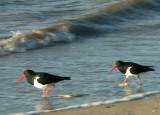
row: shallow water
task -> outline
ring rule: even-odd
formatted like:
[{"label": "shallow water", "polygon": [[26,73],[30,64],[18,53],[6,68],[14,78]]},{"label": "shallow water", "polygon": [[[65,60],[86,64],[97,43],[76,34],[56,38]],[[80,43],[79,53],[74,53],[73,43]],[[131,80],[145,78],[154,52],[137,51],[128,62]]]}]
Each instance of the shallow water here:
[{"label": "shallow water", "polygon": [[[75,1],[73,0],[62,2],[57,1],[53,2],[48,0],[43,3],[43,7],[41,7],[36,3],[32,3],[34,7],[31,9],[29,4],[24,1],[19,1],[11,3],[3,3],[5,7],[11,8],[4,12],[2,16],[10,15],[19,12],[13,11],[11,12],[12,7],[17,6],[21,7],[26,4],[33,14],[38,13],[44,16],[35,15],[39,16],[36,20],[32,17],[27,19],[23,17],[15,20],[8,19],[5,24],[1,21],[0,23],[4,29],[0,30],[1,35],[0,48],[0,74],[1,72],[0,85],[1,89],[0,98],[2,108],[0,108],[0,113],[4,115],[6,114],[23,113],[38,110],[52,110],[73,105],[77,105],[120,98],[130,95],[152,91],[159,90],[160,86],[159,75],[160,71],[158,66],[160,54],[159,42],[160,30],[160,17],[159,0],[153,0],[147,4],[142,0],[138,0],[145,4],[139,3],[135,0],[136,5],[128,3],[124,8],[123,2],[110,0],[106,2],[102,0],[95,1],[91,4],[96,4],[93,8],[90,4],[86,4],[85,1]],[[72,80],[62,82],[57,84],[55,89],[51,91],[50,96],[44,100],[42,96],[42,90],[32,86],[24,79],[17,83],[15,82],[23,73],[24,69],[32,69],[36,71],[46,72],[63,76],[70,76]],[[142,87],[138,87],[138,80],[134,77],[130,77],[128,83],[128,87],[120,87],[119,85],[126,77],[116,69],[111,73],[109,71],[114,65],[116,60],[130,61],[146,65],[153,65],[156,71],[143,74],[141,79],[143,83]],[[110,5],[113,5],[116,9],[116,2],[125,9],[114,11],[110,9]],[[60,22],[61,19],[71,19],[74,13],[75,15],[74,20],[69,22]],[[11,37],[10,30],[15,31],[19,30],[20,32]],[[52,6],[54,6],[54,13],[56,10],[60,12],[50,14]],[[56,24],[61,27],[55,27],[55,24],[51,25],[55,21],[60,21]],[[23,25],[15,27],[16,26],[10,27],[15,24],[23,23]],[[71,8],[76,8],[76,11],[72,10],[72,12],[68,11]],[[46,18],[41,11],[46,11]],[[39,34],[32,32],[32,30],[38,31]],[[158,2],[155,6],[151,2]],[[20,12],[29,11],[25,9]],[[82,16],[78,17],[80,12]],[[4,20],[6,18],[1,18],[0,20]],[[69,95],[69,98],[63,97]],[[28,24],[30,21],[34,22]],[[60,26],[61,23],[65,25]]]}]

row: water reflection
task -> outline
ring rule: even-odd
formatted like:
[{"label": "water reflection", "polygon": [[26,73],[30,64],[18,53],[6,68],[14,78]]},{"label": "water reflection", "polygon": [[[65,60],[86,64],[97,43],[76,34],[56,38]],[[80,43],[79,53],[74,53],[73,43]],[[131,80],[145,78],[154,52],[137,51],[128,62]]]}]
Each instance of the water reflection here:
[{"label": "water reflection", "polygon": [[[34,108],[35,111],[46,110],[52,110],[56,108],[56,105],[52,103],[53,102],[48,99],[49,98],[43,97],[43,104],[36,105]],[[86,98],[91,96],[88,94],[75,94],[73,95],[58,95],[53,97],[63,99],[67,100],[65,99],[79,98]],[[42,100],[41,98],[40,100]]]},{"label": "water reflection", "polygon": [[34,107],[36,111],[37,110],[50,110],[54,108],[52,104],[51,104],[49,99],[45,97],[43,97],[43,105],[37,105]]},{"label": "water reflection", "polygon": [[142,93],[143,91],[142,87],[138,87],[136,90],[131,88],[132,87],[126,86],[128,87],[124,87],[124,94],[125,92],[126,96],[131,95],[138,93]]}]

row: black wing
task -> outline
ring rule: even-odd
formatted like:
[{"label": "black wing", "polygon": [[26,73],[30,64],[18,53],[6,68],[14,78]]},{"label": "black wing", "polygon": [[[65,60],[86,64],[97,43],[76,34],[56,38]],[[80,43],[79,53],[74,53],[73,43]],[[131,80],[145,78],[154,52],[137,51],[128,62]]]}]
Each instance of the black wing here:
[{"label": "black wing", "polygon": [[131,67],[130,72],[133,74],[139,74],[144,72],[153,71],[155,70],[151,68],[153,66],[146,66],[134,63],[132,63],[131,65],[132,69]]},{"label": "black wing", "polygon": [[36,75],[40,77],[37,81],[42,84],[44,85],[45,84],[55,83],[63,80],[70,80],[70,77],[63,77],[56,75],[54,75],[46,73],[39,73]]}]

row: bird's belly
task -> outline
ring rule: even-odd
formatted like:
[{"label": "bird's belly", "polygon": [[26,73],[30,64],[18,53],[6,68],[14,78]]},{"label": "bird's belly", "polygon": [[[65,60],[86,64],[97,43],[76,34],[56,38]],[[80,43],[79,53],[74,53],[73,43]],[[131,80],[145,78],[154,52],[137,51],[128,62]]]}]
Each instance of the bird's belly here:
[{"label": "bird's belly", "polygon": [[128,77],[134,76],[138,76],[129,72],[127,72],[124,74]]},{"label": "bird's belly", "polygon": [[46,84],[44,85],[40,83],[36,80],[34,80],[34,86],[38,88],[42,88],[42,89],[46,88],[50,86],[53,86],[53,83],[49,84]]}]

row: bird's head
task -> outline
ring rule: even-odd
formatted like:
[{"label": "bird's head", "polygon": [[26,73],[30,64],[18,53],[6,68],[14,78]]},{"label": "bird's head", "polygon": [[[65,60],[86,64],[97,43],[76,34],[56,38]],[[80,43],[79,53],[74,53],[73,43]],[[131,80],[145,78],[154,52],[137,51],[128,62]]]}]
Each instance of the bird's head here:
[{"label": "bird's head", "polygon": [[25,70],[23,74],[16,82],[20,81],[22,78],[35,74],[36,73],[32,70]]},{"label": "bird's head", "polygon": [[116,63],[110,71],[111,72],[117,67],[119,67],[124,64],[123,63],[122,61],[116,61]]}]

